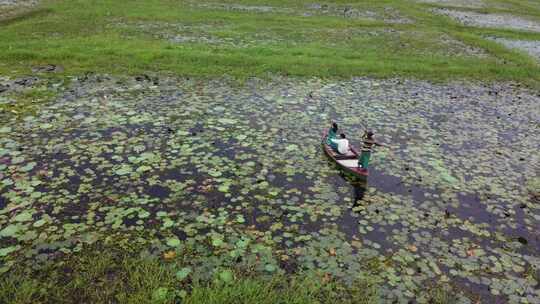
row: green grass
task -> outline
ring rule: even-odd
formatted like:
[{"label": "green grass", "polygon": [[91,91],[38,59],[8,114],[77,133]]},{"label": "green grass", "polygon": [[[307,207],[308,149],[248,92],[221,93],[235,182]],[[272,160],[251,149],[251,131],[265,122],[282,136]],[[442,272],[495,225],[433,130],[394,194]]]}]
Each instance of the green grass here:
[{"label": "green grass", "polygon": [[[414,24],[387,24],[380,20],[347,19],[336,16],[304,16],[300,13],[309,1],[225,1],[232,3],[248,5],[268,5],[296,10],[292,12],[264,13],[220,10],[189,5],[187,1],[155,0],[142,1],[118,0],[73,1],[59,0],[46,2],[39,7],[3,18],[0,34],[0,73],[7,75],[28,74],[32,66],[51,63],[64,66],[66,75],[74,75],[89,71],[118,74],[137,74],[151,72],[166,72],[189,76],[213,77],[225,74],[241,79],[252,76],[265,76],[270,73],[296,76],[345,77],[366,75],[380,77],[402,76],[436,80],[469,78],[491,80],[512,80],[535,83],[540,79],[537,62],[522,53],[506,49],[484,39],[485,33],[518,38],[536,39],[540,35],[504,30],[466,28],[442,16],[437,16],[427,12],[430,6],[401,0],[363,1],[352,5],[361,10],[370,10],[384,14],[384,7],[392,7],[404,17],[414,20]],[[168,31],[166,23],[178,23],[195,27],[180,33],[193,36],[208,35],[237,42],[253,42],[240,48],[236,44],[172,43],[154,32]],[[442,33],[466,43],[485,49],[489,56],[485,58],[445,54],[445,46],[437,39]],[[533,6],[516,3],[508,6],[509,11],[533,15],[539,12]],[[136,27],[137,23],[157,23],[163,25],[164,29],[147,30]],[[391,30],[399,31],[399,36],[385,31]],[[333,1],[337,5],[346,1]],[[264,35],[265,39],[261,39],[256,35]],[[209,26],[201,30],[200,25]],[[379,32],[369,36],[368,32]]]},{"label": "green grass", "polygon": [[271,276],[254,273],[244,270],[235,270],[231,281],[224,281],[215,276],[210,280],[199,280],[193,274],[182,280],[177,279],[176,272],[187,257],[179,255],[173,260],[137,256],[132,252],[126,253],[117,248],[105,247],[93,247],[76,254],[66,256],[32,269],[22,262],[11,271],[0,278],[0,303],[11,303],[16,304],[33,303],[176,303],[181,300],[185,303],[195,304],[290,303],[298,304],[327,303],[377,303],[378,297],[376,285],[363,281],[347,286],[335,280],[327,280],[323,277],[315,275],[299,274],[287,276],[279,274]]},{"label": "green grass", "polygon": [[429,291],[429,293],[428,297],[430,300],[429,304],[430,303],[435,304],[441,304],[456,303],[458,300],[454,293],[447,286],[441,285]]},{"label": "green grass", "polygon": [[[135,245],[121,245],[117,246],[101,244],[83,247],[81,251],[61,256],[36,264],[22,258],[16,263],[9,272],[0,275],[0,303],[20,304],[53,303],[128,303],[138,304],[151,303],[220,304],[318,304],[360,304],[381,303],[379,285],[383,283],[380,279],[371,274],[378,266],[366,261],[366,268],[360,279],[348,284],[340,280],[318,272],[300,272],[289,274],[278,272],[272,274],[256,272],[253,268],[238,265],[226,269],[232,276],[226,281],[219,275],[223,268],[213,269],[192,262],[196,260],[193,250],[186,248],[176,251],[174,257],[164,258],[163,254],[159,257],[147,254],[146,250]],[[426,283],[425,289],[418,292],[416,297],[428,303],[447,304],[457,303],[454,289],[447,283],[434,283]],[[194,270],[185,277],[177,278],[177,271],[186,267]],[[213,273],[201,273],[202,268]]]},{"label": "green grass", "polygon": [[264,304],[281,303],[307,304],[314,303],[353,303],[358,304],[377,303],[377,293],[373,286],[365,285],[358,285],[351,288],[344,288],[335,283],[322,284],[318,281],[312,279],[308,277],[304,278],[296,277],[292,279],[281,276],[277,276],[268,280],[252,279],[241,279],[233,284],[225,285],[219,285],[213,284],[205,286],[196,286],[185,300],[184,303],[189,304],[208,303],[206,304],[249,303],[260,303]]}]

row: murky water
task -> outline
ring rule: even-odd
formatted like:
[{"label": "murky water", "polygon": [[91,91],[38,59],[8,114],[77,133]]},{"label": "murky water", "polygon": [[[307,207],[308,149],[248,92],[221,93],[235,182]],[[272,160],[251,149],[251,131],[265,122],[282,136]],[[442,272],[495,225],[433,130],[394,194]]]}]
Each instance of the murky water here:
[{"label": "murky water", "polygon": [[[529,183],[539,176],[539,98],[535,93],[508,85],[489,86],[470,84],[435,85],[417,81],[359,79],[337,82],[287,79],[253,80],[239,86],[224,80],[207,81],[163,78],[158,82],[91,78],[77,82],[37,116],[10,122],[0,127],[0,233],[4,271],[17,256],[44,259],[59,250],[68,252],[111,235],[122,238],[146,242],[161,250],[176,246],[176,240],[197,245],[207,258],[195,261],[204,270],[232,263],[231,257],[239,255],[259,265],[260,271],[275,271],[272,264],[285,270],[316,269],[351,282],[365,270],[365,261],[379,260],[376,275],[382,278],[385,300],[408,301],[428,283],[452,281],[458,290],[469,291],[486,299],[539,301],[538,288],[540,207],[530,194]],[[330,120],[336,120],[356,145],[364,126],[375,131],[377,139],[391,147],[374,152],[370,178],[364,183],[345,176],[322,152],[320,139]],[[466,302],[466,293],[460,293],[461,301]]]}]

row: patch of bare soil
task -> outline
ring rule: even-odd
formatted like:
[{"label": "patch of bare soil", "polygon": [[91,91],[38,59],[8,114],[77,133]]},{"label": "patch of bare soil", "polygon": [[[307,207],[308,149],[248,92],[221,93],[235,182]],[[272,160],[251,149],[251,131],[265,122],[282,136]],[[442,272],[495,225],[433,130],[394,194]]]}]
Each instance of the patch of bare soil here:
[{"label": "patch of bare soil", "polygon": [[493,28],[503,28],[516,30],[540,32],[540,24],[537,22],[516,16],[504,14],[486,14],[446,9],[434,9],[433,12],[439,14],[447,16],[467,26],[471,26]]},{"label": "patch of bare soil", "polygon": [[526,53],[540,61],[540,41],[534,40],[516,40],[501,38],[490,38],[493,40],[504,45],[505,46],[511,49],[515,49],[526,52]]}]

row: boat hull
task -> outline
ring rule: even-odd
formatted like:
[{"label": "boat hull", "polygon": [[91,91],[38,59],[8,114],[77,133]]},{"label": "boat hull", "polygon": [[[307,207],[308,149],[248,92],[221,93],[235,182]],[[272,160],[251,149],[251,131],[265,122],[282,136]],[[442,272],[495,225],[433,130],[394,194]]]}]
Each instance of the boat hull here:
[{"label": "boat hull", "polygon": [[355,148],[351,146],[351,151],[346,155],[341,155],[337,153],[326,143],[326,139],[327,133],[325,132],[323,136],[322,141],[323,148],[325,152],[339,167],[345,171],[358,177],[365,178],[369,176],[369,171],[358,167],[359,154]]}]

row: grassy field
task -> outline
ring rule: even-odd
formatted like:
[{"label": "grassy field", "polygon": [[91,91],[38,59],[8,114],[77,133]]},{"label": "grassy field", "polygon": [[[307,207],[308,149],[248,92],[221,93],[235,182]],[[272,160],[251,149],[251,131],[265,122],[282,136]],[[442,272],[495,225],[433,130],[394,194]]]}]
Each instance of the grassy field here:
[{"label": "grassy field", "polygon": [[[0,277],[0,302],[14,304],[43,303],[174,303],[199,304],[269,304],[278,303],[297,304],[334,303],[369,304],[380,303],[378,291],[378,281],[370,278],[359,280],[350,285],[345,285],[340,281],[316,272],[307,272],[290,275],[278,274],[263,276],[256,272],[244,267],[234,268],[225,268],[211,280],[201,280],[191,266],[193,252],[188,249],[164,252],[160,258],[150,255],[144,255],[144,248],[130,248],[100,244],[87,247],[77,253],[66,255],[29,268],[27,264],[19,264],[6,276]],[[422,296],[433,304],[447,304],[456,302],[449,285],[439,284],[426,287]]]},{"label": "grassy field", "polygon": [[[462,78],[514,80],[534,83],[540,79],[537,63],[523,53],[509,50],[484,38],[488,34],[523,39],[540,39],[540,34],[506,30],[470,28],[462,26],[445,17],[430,13],[429,9],[437,6],[400,0],[364,1],[345,5],[341,0],[329,5],[336,10],[333,14],[320,14],[308,9],[308,1],[232,1],[219,2],[235,5],[237,9],[226,9],[226,4],[211,3],[161,0],[137,1],[100,0],[96,1],[46,1],[38,7],[4,15],[0,32],[0,72],[5,75],[28,74],[32,66],[43,64],[63,65],[65,74],[73,75],[88,71],[122,74],[136,74],[154,72],[170,72],[183,75],[204,76],[230,75],[240,79],[252,76],[264,76],[269,73],[300,76],[345,77],[363,75],[387,77],[400,76],[437,80]],[[505,1],[504,9],[475,9],[486,12],[504,12],[536,18],[540,17],[540,9],[534,4]],[[382,18],[349,18],[339,15],[344,6],[346,10],[369,11]],[[461,49],[465,46],[483,51],[484,56],[471,56]],[[174,42],[174,37],[180,37],[181,42]],[[272,11],[260,11],[270,6]],[[208,37],[202,41],[196,37]],[[399,22],[399,18],[410,22]]]},{"label": "grassy field", "polygon": [[[116,247],[94,246],[76,254],[40,266],[39,270],[33,270],[23,264],[13,270],[10,275],[0,278],[0,302],[17,304],[30,303],[162,303],[217,304],[283,303],[300,304],[323,303],[377,303],[378,296],[375,282],[360,281],[351,286],[346,286],[328,278],[312,273],[289,276],[283,275],[272,275],[265,277],[252,273],[247,269],[224,269],[210,281],[200,281],[187,265],[190,263],[188,251],[164,253],[167,258],[151,258],[120,250]],[[433,291],[433,299],[443,299],[450,295],[443,289],[439,288]]]}]

